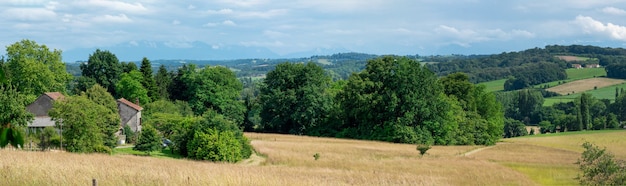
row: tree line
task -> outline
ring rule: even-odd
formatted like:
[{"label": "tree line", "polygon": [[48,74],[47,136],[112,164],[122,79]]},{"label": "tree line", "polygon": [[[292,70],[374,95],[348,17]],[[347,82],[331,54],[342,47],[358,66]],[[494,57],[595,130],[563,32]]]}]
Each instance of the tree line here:
[{"label": "tree line", "polygon": [[329,75],[319,66],[313,63],[282,63],[269,73],[262,83],[257,101],[261,121],[251,128],[255,131],[297,134],[387,141],[391,142],[448,145],[467,144],[492,145],[502,136],[503,116],[493,94],[485,92],[484,87],[473,85],[465,74],[455,74],[439,79],[436,74],[415,60],[404,57],[385,56],[369,60],[363,71],[353,74],[346,80],[332,81]]}]

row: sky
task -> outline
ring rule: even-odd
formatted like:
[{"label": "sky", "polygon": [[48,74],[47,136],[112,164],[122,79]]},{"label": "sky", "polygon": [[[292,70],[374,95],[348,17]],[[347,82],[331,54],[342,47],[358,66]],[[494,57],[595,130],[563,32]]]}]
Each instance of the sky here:
[{"label": "sky", "polygon": [[[580,44],[607,47],[623,47],[626,42],[626,1],[622,0],[454,0],[213,0],[61,0],[54,1],[37,0],[2,0],[0,6],[0,45],[6,46],[23,39],[29,39],[56,49],[64,50],[64,60],[70,61],[85,58],[97,48],[125,53],[121,60],[138,60],[137,55],[158,58],[203,58],[202,53],[214,53],[203,57],[210,58],[261,58],[299,55],[303,56],[339,52],[358,52],[374,54],[424,55],[473,54],[493,54],[557,44],[562,45]],[[167,51],[176,51],[166,55]]]}]

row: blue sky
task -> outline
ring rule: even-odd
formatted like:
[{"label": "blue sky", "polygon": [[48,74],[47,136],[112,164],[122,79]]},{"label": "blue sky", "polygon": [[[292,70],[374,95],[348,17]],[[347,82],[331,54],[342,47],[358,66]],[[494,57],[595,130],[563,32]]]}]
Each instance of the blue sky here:
[{"label": "blue sky", "polygon": [[[623,47],[626,42],[626,1],[618,0],[591,1],[587,0],[361,0],[246,0],[239,1],[221,0],[206,1],[202,0],[59,0],[55,1],[33,0],[5,0],[0,3],[0,45],[6,46],[22,39],[28,39],[68,52],[95,48],[114,49],[122,46],[131,51],[136,47],[148,48],[153,47],[180,49],[177,55],[184,57],[184,49],[197,47],[198,43],[205,44],[208,50],[218,53],[222,50],[243,48],[266,49],[280,57],[296,53],[303,55],[313,54],[317,51],[350,51],[377,54],[418,54],[423,55],[444,54],[491,54],[556,44],[564,45],[579,44],[613,47]],[[239,58],[235,54],[221,58]],[[145,56],[157,55],[148,52]]]}]

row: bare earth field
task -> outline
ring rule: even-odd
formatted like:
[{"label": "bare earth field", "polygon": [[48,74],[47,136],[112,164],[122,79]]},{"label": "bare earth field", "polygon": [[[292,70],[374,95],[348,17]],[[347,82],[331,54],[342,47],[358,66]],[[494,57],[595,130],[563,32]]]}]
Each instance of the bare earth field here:
[{"label": "bare earth field", "polygon": [[589,78],[591,79],[586,79],[570,82],[560,85],[546,89],[549,91],[555,92],[559,94],[564,95],[582,92],[589,90],[593,90],[595,87],[600,88],[614,85],[619,84],[626,82],[625,80],[606,78]]},{"label": "bare earth field", "polygon": [[[577,174],[576,161],[582,151],[581,139],[590,139],[602,146],[606,146],[620,158],[626,158],[623,139],[626,131],[609,132],[574,135],[544,135],[533,137],[506,139],[494,146],[433,146],[424,157],[420,157],[415,145],[286,135],[246,133],[259,155],[237,164],[215,163],[176,159],[157,158],[125,155],[77,154],[61,152],[33,152],[5,149],[0,151],[0,185],[82,185],[91,184],[91,179],[96,179],[99,185],[570,185],[578,183],[573,179]],[[317,161],[312,156],[317,153],[321,156]]]},{"label": "bare earth field", "polygon": [[567,62],[584,61],[586,59],[584,58],[583,58],[575,56],[555,56],[558,58],[562,60],[564,60]]}]

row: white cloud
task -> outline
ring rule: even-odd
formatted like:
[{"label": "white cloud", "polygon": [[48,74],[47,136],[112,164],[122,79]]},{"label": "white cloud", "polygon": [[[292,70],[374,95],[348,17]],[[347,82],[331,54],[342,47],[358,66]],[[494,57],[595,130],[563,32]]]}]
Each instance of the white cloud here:
[{"label": "white cloud", "polygon": [[607,14],[614,15],[622,16],[620,15],[626,15],[626,11],[625,10],[613,7],[606,7],[602,9],[602,13],[603,12]]},{"label": "white cloud", "polygon": [[226,20],[222,22],[223,25],[232,26],[236,26],[237,24],[231,20]]},{"label": "white cloud", "polygon": [[281,47],[285,45],[284,43],[279,41],[269,42],[250,41],[249,41],[245,41],[247,42],[240,42],[241,45],[248,47]]},{"label": "white cloud", "polygon": [[196,9],[196,6],[189,4],[191,5],[188,5],[187,9],[189,10],[193,10]]},{"label": "white cloud", "polygon": [[231,9],[222,9],[218,10],[208,10],[207,13],[213,15],[211,14],[223,15],[232,14],[233,12],[233,10]]},{"label": "white cloud", "polygon": [[592,18],[587,16],[582,16],[580,15],[576,17],[575,22],[581,26],[586,33],[593,33],[605,35],[617,40],[626,41],[626,26],[617,25],[612,23],[607,23],[605,24]]},{"label": "white cloud", "polygon": [[249,7],[258,6],[263,4],[268,3],[267,0],[220,0],[217,2],[219,2],[226,5],[232,6]]},{"label": "white cloud", "polygon": [[263,33],[263,35],[268,37],[271,38],[280,38],[288,36],[289,35],[281,32],[270,30],[265,30]]},{"label": "white cloud", "polygon": [[80,2],[81,5],[89,7],[95,7],[106,8],[112,10],[121,11],[125,13],[130,13],[134,14],[139,13],[144,13],[148,11],[149,10],[140,3],[130,3],[122,2],[114,0],[87,0],[89,1]]},{"label": "white cloud", "polygon": [[173,20],[172,23],[174,25],[178,25],[182,23],[178,20]]},{"label": "white cloud", "polygon": [[524,30],[517,30],[505,31],[501,29],[484,29],[480,30],[468,29],[457,29],[457,28],[445,25],[440,25],[435,31],[439,35],[443,37],[444,42],[450,44],[454,44],[465,47],[470,47],[472,43],[484,42],[489,41],[506,41],[516,39],[524,39],[536,37],[534,33]]},{"label": "white cloud", "polygon": [[214,27],[220,25],[217,23],[210,22],[205,24],[204,23],[203,27]]},{"label": "white cloud", "polygon": [[57,7],[59,3],[55,1],[50,1],[52,2],[48,2],[45,6],[46,9],[53,10],[57,8],[55,7]]},{"label": "white cloud", "polygon": [[206,27],[216,27],[221,25],[230,26],[237,26],[237,25],[234,21],[230,20],[225,20],[221,22],[212,22],[206,23],[201,26]]},{"label": "white cloud", "polygon": [[273,9],[266,11],[236,11],[232,9],[221,9],[219,10],[210,10],[206,11],[207,14],[212,15],[218,15],[231,16],[237,18],[261,18],[266,19],[287,14],[289,10],[283,9]]},{"label": "white cloud", "polygon": [[103,22],[120,23],[129,23],[133,21],[124,14],[120,14],[116,16],[114,15],[107,15],[95,17],[94,16],[93,21],[99,22]]},{"label": "white cloud", "polygon": [[51,20],[55,18],[57,14],[53,11],[43,8],[11,8],[4,11],[3,14],[5,18],[14,19],[22,21],[42,21]]}]

